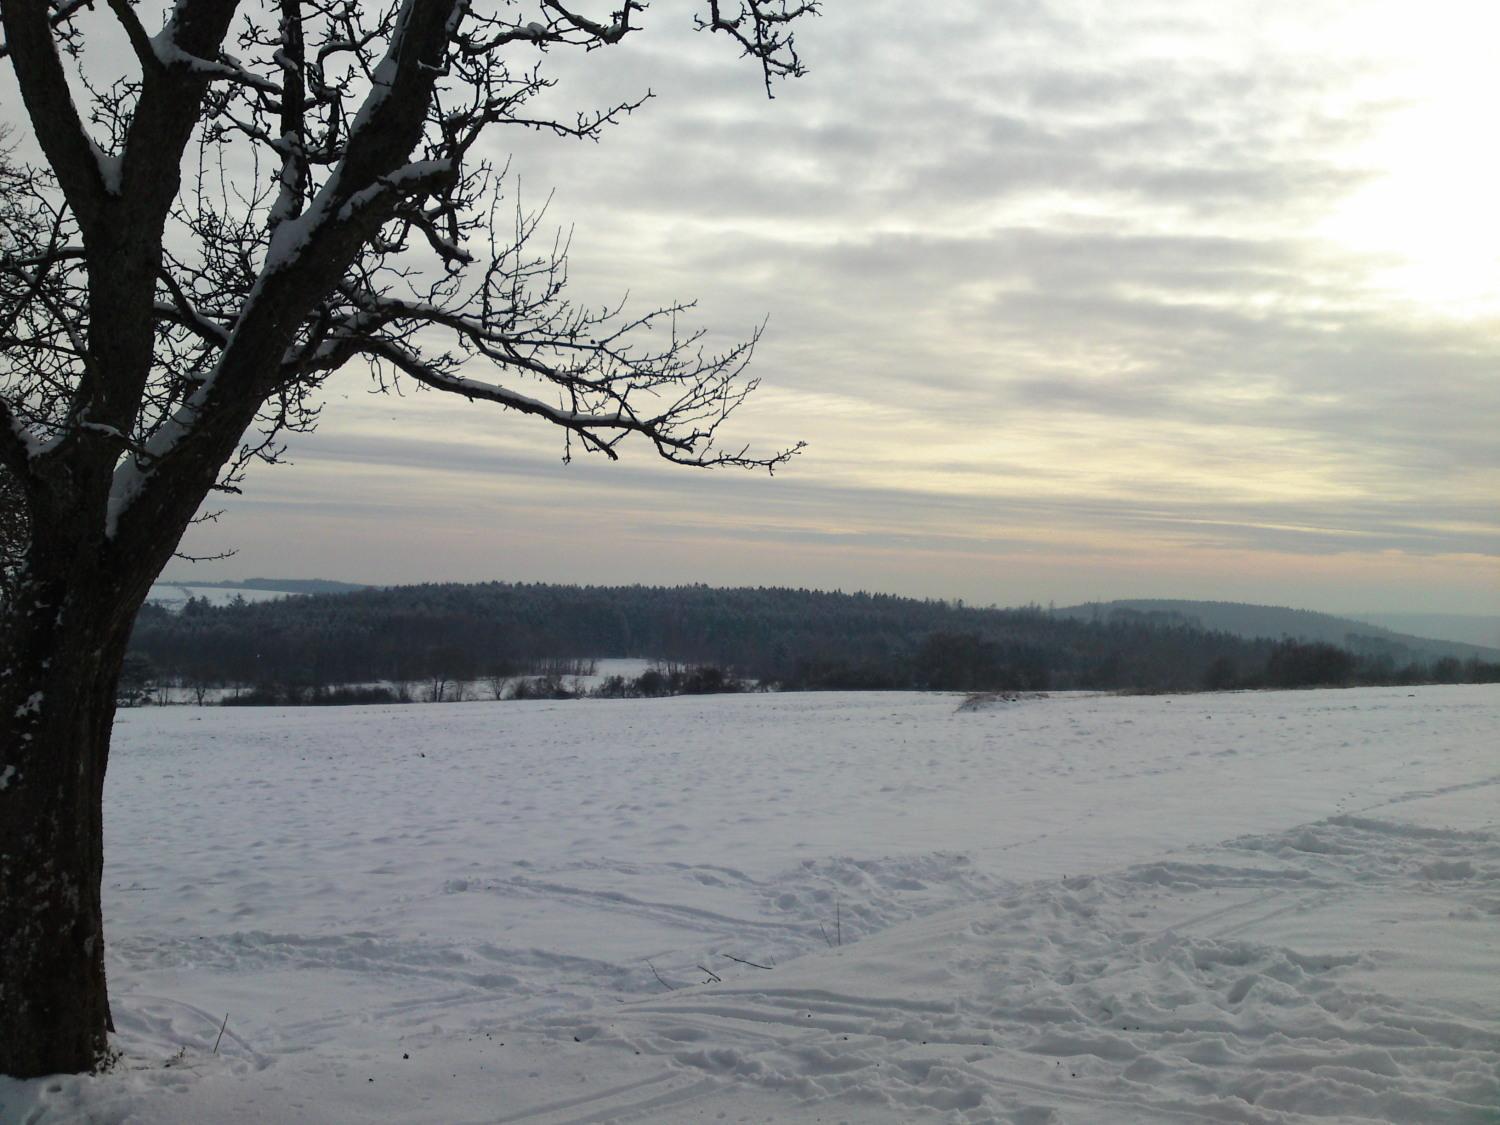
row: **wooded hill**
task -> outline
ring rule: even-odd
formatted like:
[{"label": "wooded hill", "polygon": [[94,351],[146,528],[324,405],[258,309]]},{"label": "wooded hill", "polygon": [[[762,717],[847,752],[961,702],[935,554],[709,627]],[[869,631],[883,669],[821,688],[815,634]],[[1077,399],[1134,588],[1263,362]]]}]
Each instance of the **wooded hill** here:
[{"label": "wooded hill", "polygon": [[1445,657],[1500,661],[1500,651],[1473,643],[1424,637],[1398,632],[1375,623],[1308,610],[1245,603],[1167,599],[1126,599],[1100,603],[1090,603],[1058,609],[1057,613],[1086,620],[1132,613],[1143,614],[1162,623],[1181,624],[1212,631],[1223,631],[1248,639],[1267,638],[1330,643],[1362,654],[1377,655],[1387,653],[1400,662],[1435,661]]},{"label": "wooded hill", "polygon": [[1239,637],[1169,617],[1121,611],[1086,620],[1040,608],[980,609],[953,602],[787,588],[604,587],[489,583],[406,586],[216,606],[194,599],[179,614],[148,606],[138,621],[131,648],[164,675],[185,683],[296,685],[313,693],[340,684],[479,678],[523,671],[540,661],[573,658],[643,657],[692,665],[710,665],[782,689],[932,689],[965,690],[1114,689],[1150,691],[1321,683],[1452,682],[1500,678],[1500,666],[1476,659],[1431,661],[1401,650],[1354,654],[1335,646]]}]

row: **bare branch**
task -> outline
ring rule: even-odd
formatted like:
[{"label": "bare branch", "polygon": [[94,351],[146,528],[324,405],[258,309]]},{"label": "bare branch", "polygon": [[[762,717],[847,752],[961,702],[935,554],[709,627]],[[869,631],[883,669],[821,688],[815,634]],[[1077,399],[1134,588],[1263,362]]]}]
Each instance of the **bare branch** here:
[{"label": "bare branch", "polygon": [[617,44],[631,30],[629,21],[632,12],[644,12],[644,5],[633,0],[627,0],[623,7],[614,14],[613,22],[605,25],[573,12],[557,0],[544,0],[544,7],[557,13],[558,17],[569,26],[587,34],[599,45]]},{"label": "bare branch", "polygon": [[709,0],[709,19],[696,19],[699,28],[726,34],[739,43],[745,56],[754,57],[760,62],[768,98],[774,97],[772,85],[774,79],[801,76],[805,71],[797,51],[791,24],[798,19],[817,15],[820,7],[818,0],[742,0],[735,15],[727,15],[721,0]]},{"label": "bare branch", "polygon": [[52,23],[43,0],[7,0],[0,11],[6,35],[7,50],[38,141],[73,210],[87,226],[97,220],[112,179],[104,174],[101,154],[88,135],[79,114],[53,37],[53,28],[66,22]]},{"label": "bare branch", "polygon": [[245,86],[253,90],[274,95],[281,95],[281,89],[276,82],[257,74],[243,66],[237,59],[226,54],[211,59],[195,55],[181,48],[163,46],[157,49],[158,63],[167,70],[190,74],[207,82],[226,81]]},{"label": "bare branch", "polygon": [[[57,392],[46,409],[22,419],[50,437],[115,432],[127,459],[116,467],[109,534],[123,534],[131,511],[156,512],[184,474],[199,478],[206,462],[222,462],[218,485],[234,485],[249,462],[278,460],[282,434],[313,425],[320,380],[356,356],[375,363],[380,383],[394,377],[541,418],[590,451],[618,458],[623,438],[638,433],[659,456],[680,464],[776,468],[801,446],[762,456],[716,446],[719,428],[757,384],[742,377],[758,335],[717,355],[701,351],[701,333],[678,331],[687,303],[626,316],[622,308],[579,310],[564,300],[566,243],[537,256],[524,248],[538,232],[539,215],[517,215],[514,240],[493,238],[498,179],[467,156],[489,126],[507,124],[589,139],[643,105],[650,95],[565,118],[529,108],[553,83],[534,67],[519,71],[499,47],[528,40],[543,48],[595,49],[634,33],[642,4],[628,0],[608,20],[591,18],[568,0],[542,0],[547,23],[522,24],[473,13],[459,0],[405,0],[395,9],[368,11],[355,0],[278,0],[272,17],[251,13],[232,56],[226,49],[227,8],[204,0],[179,2],[162,33],[147,40],[128,0],[107,0],[141,59],[143,82],[95,95],[118,146],[122,206],[144,223],[178,188],[145,154],[175,152],[198,122],[200,168],[195,195],[175,198],[171,246],[152,267],[155,291],[128,316],[117,302],[89,306],[87,279],[68,280],[65,293],[38,292],[32,303],[60,327],[20,338]],[[750,37],[752,53],[780,77],[800,71],[786,25],[815,6],[750,2],[736,14],[711,5],[712,30]],[[96,348],[88,307],[108,311],[115,338],[150,329],[154,368],[109,361],[110,380],[89,376]],[[237,146],[254,158],[254,178],[230,177],[226,157]],[[142,373],[136,389],[112,373],[121,366]],[[432,331],[447,333],[452,351],[432,350]],[[475,377],[476,361],[492,367],[495,377]],[[441,271],[426,274],[418,250]],[[54,245],[49,270],[65,259]]]},{"label": "bare branch", "polygon": [[358,341],[357,350],[388,361],[405,374],[429,388],[459,395],[471,401],[489,401],[520,412],[538,416],[576,434],[612,460],[618,459],[612,441],[594,432],[600,430],[633,431],[643,433],[675,450],[690,448],[689,441],[655,433],[651,424],[618,411],[606,414],[582,413],[560,408],[503,387],[447,373],[410,351],[390,342],[375,337]]},{"label": "bare branch", "polygon": [[128,0],[107,0],[108,5],[125,31],[129,42],[141,66],[144,73],[156,73],[162,69],[162,62]]},{"label": "bare branch", "polygon": [[[48,19],[48,26],[54,30],[64,27],[82,10],[93,6],[94,0],[66,0],[56,6]],[[8,57],[11,53],[9,42],[0,43],[0,59]]]},{"label": "bare branch", "polygon": [[270,212],[269,222],[272,228],[283,221],[297,217],[303,210],[310,173],[306,152],[305,125],[306,102],[305,49],[300,0],[280,0],[280,47],[278,58],[282,68],[282,87],[279,143],[284,146],[277,199]]},{"label": "bare branch", "polygon": [[161,318],[191,331],[205,343],[218,347],[226,346],[231,336],[228,330],[198,313],[189,302],[178,294],[176,303],[170,304],[159,302],[153,306],[154,312]]}]

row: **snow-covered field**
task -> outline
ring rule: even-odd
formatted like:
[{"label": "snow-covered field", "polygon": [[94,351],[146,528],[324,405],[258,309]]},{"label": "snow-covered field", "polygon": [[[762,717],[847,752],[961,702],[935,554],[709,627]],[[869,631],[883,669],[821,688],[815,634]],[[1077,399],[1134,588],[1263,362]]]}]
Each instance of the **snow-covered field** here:
[{"label": "snow-covered field", "polygon": [[1061,696],[959,712],[951,695],[829,694],[307,710],[161,708],[121,712],[107,790],[106,907],[120,1066],[105,1077],[0,1083],[0,1120],[10,1121],[269,1122],[935,1121],[1078,1122],[1500,1122],[1500,688],[1490,686],[1136,698]]}]

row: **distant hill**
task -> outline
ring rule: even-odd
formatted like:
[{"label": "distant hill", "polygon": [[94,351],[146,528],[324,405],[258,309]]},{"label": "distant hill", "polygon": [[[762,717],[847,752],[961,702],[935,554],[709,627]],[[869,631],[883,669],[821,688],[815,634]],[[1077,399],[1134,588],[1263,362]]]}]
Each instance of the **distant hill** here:
[{"label": "distant hill", "polygon": [[1354,616],[1357,620],[1412,635],[1500,649],[1500,615],[1421,614],[1417,613],[1361,613]]},{"label": "distant hill", "polygon": [[[500,678],[550,660],[636,657],[692,665],[713,665],[761,682],[802,689],[1147,690],[1397,682],[1477,682],[1500,677],[1500,660],[1476,659],[1478,648],[1404,637],[1372,626],[1296,611],[1187,602],[1083,607],[1055,613],[1036,607],[985,610],[952,602],[783,588],[599,587],[485,583],[376,588],[292,597],[247,589],[228,599],[196,597],[179,612],[148,604],[136,624],[131,649],[161,672],[185,682],[274,685],[316,695],[332,685]],[[1332,639],[1332,644],[1281,643],[1284,637]]]},{"label": "distant hill", "polygon": [[286,579],[252,578],[244,580],[209,582],[167,579],[158,579],[152,586],[147,600],[148,604],[174,612],[182,611],[190,601],[213,606],[225,606],[236,601],[257,602],[328,594],[332,595],[352,593],[369,588],[360,585],[324,579]]},{"label": "distant hill", "polygon": [[371,588],[364,584],[322,579],[264,578],[256,577],[242,580],[208,581],[190,579],[158,578],[155,586],[237,590],[251,590],[290,594],[322,594],[351,592]]},{"label": "distant hill", "polygon": [[1402,633],[1371,622],[1293,608],[1238,603],[1163,599],[1123,599],[1100,603],[1088,603],[1056,610],[1058,614],[1081,620],[1107,621],[1137,615],[1164,625],[1175,623],[1202,629],[1224,632],[1243,638],[1290,639],[1330,643],[1365,655],[1387,654],[1397,659],[1419,658],[1429,660],[1451,657],[1464,660],[1474,657],[1487,661],[1500,660],[1500,648]]}]

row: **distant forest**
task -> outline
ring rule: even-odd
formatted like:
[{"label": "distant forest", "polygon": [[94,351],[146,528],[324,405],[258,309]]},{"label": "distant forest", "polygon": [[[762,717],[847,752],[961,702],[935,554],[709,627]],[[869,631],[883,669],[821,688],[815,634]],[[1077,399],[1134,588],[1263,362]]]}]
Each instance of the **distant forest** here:
[{"label": "distant forest", "polygon": [[1398,644],[1351,637],[1349,646],[1281,639],[1246,639],[1185,623],[1180,615],[1117,609],[1087,620],[1035,607],[1016,609],[971,608],[957,602],[781,588],[605,587],[488,583],[407,586],[214,606],[195,598],[179,612],[146,605],[133,633],[131,674],[184,684],[267,688],[266,698],[314,698],[341,685],[479,679],[520,674],[564,660],[634,657],[722,670],[728,679],[784,690],[934,689],[963,691],[1116,690],[1145,692],[1273,686],[1498,681],[1500,663],[1451,658],[1428,660]]},{"label": "distant forest", "polygon": [[1090,620],[1122,609],[1151,614],[1155,620],[1166,621],[1174,618],[1201,629],[1222,630],[1244,638],[1291,637],[1304,641],[1321,641],[1363,653],[1389,652],[1397,660],[1435,661],[1449,655],[1462,661],[1474,657],[1482,661],[1500,660],[1500,651],[1478,644],[1403,634],[1369,622],[1302,609],[1241,603],[1160,599],[1130,599],[1058,608],[1056,613]]}]

